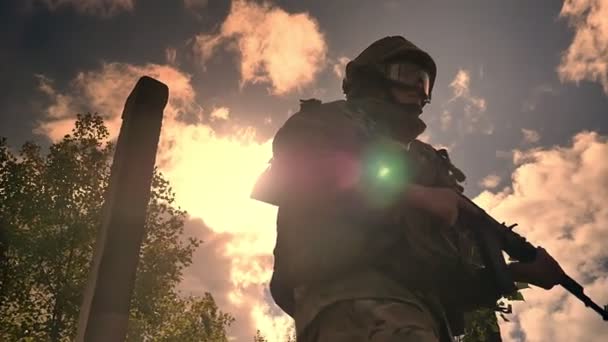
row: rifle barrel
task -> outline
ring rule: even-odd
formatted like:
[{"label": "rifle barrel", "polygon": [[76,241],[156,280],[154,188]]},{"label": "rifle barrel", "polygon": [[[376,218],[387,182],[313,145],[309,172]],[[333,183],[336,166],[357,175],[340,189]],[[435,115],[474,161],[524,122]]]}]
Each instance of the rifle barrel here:
[{"label": "rifle barrel", "polygon": [[589,297],[584,294],[584,288],[577,282],[573,279],[567,275],[564,275],[564,279],[561,281],[560,285],[565,289],[575,296],[584,303],[586,307],[589,307],[601,315],[604,321],[608,321],[608,310],[599,306],[599,305],[592,301]]}]

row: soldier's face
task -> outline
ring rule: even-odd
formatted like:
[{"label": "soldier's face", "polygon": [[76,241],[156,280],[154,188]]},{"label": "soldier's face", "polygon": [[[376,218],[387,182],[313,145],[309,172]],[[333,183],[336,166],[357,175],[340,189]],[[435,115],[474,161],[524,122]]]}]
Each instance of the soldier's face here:
[{"label": "soldier's face", "polygon": [[390,91],[395,101],[402,104],[411,104],[420,106],[421,108],[425,105],[424,96],[420,92],[414,89],[409,88],[395,87],[390,87]]},{"label": "soldier's face", "polygon": [[421,108],[430,101],[430,77],[428,72],[420,65],[407,61],[398,61],[398,60],[386,64],[384,70],[385,77],[394,83],[391,90],[393,99],[401,104],[410,105],[415,105]]}]

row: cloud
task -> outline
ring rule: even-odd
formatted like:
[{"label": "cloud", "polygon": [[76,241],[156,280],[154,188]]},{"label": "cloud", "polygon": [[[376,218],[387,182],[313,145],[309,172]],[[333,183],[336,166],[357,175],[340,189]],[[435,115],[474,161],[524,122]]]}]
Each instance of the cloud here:
[{"label": "cloud", "polygon": [[[452,98],[447,102],[449,104],[459,99],[464,105],[464,115],[463,120],[458,120],[459,128],[467,133],[479,131],[485,134],[492,134],[494,127],[485,114],[487,107],[486,101],[484,98],[477,96],[471,94],[470,86],[471,80],[469,71],[464,69],[459,69],[449,86],[452,90],[453,94]],[[446,117],[442,119],[442,128],[447,128],[452,117],[449,112],[444,111]]]},{"label": "cloud", "polygon": [[199,60],[202,68],[206,71],[206,62],[215,54],[216,50],[220,45],[223,41],[223,37],[220,35],[216,35],[198,34],[194,39],[194,52],[196,56]]},{"label": "cloud", "polygon": [[59,140],[71,131],[74,127],[76,120],[75,118],[63,118],[55,120],[51,122],[41,122],[38,127],[34,131],[35,133],[45,135],[49,137],[54,141],[58,141]]},{"label": "cloud", "polygon": [[443,110],[439,118],[441,126],[440,126],[442,131],[446,131],[450,126],[453,118],[451,112],[448,110]]},{"label": "cloud", "polygon": [[350,60],[348,57],[339,57],[335,63],[333,65],[333,71],[337,78],[341,80],[344,78],[345,74],[345,68],[347,64]]},{"label": "cloud", "polygon": [[129,11],[134,10],[135,0],[38,0],[52,10],[55,10],[60,7],[72,7],[82,13],[92,15],[98,15],[104,17],[109,17],[124,11]]},{"label": "cloud", "polygon": [[182,289],[190,293],[209,291],[215,296],[222,309],[236,316],[237,320],[230,329],[230,334],[239,341],[251,340],[258,328],[273,342],[286,340],[282,336],[291,326],[291,319],[280,312],[269,297],[267,287],[272,268],[272,252],[276,236],[276,208],[250,199],[249,195],[256,179],[266,167],[271,155],[271,142],[257,143],[255,128],[234,126],[231,134],[219,135],[211,125],[213,119],[230,124],[230,108],[219,107],[207,114],[196,101],[196,94],[192,86],[190,75],[173,66],[152,64],[136,65],[117,63],[104,63],[98,70],[79,72],[66,89],[58,90],[48,78],[39,75],[39,89],[51,99],[44,118],[36,130],[56,141],[72,128],[76,113],[89,110],[103,113],[114,139],[119,132],[123,103],[140,76],[149,75],[169,85],[169,101],[165,109],[156,164],[170,182],[176,194],[176,205],[188,211],[190,218],[185,229],[206,240],[194,256],[192,266],[186,270]]},{"label": "cloud", "polygon": [[230,268],[230,259],[226,254],[226,245],[235,237],[228,233],[216,233],[204,223],[203,219],[190,217],[185,223],[184,228],[184,235],[195,237],[203,241],[203,244],[193,253],[193,258],[196,262],[186,269],[180,288],[184,293],[191,294],[200,295],[207,291],[212,293],[219,307],[224,311],[232,312],[227,308],[231,305],[228,299],[228,291],[230,288],[230,279],[229,272],[225,272]]},{"label": "cloud", "polygon": [[46,95],[54,99],[54,103],[47,109],[47,115],[52,118],[61,118],[65,113],[69,111],[73,104],[73,100],[72,97],[57,93],[54,88],[54,82],[50,79],[43,75],[39,74],[35,75],[39,82],[39,86],[38,89]]},{"label": "cloud", "polygon": [[[571,145],[515,151],[513,158],[516,168],[512,175],[512,185],[500,192],[484,191],[474,200],[499,221],[519,223],[517,231],[534,244],[543,246],[558,260],[569,275],[585,286],[585,293],[602,305],[608,302],[608,271],[607,267],[608,253],[604,243],[608,240],[608,207],[604,204],[608,194],[608,162],[605,157],[608,153],[608,138],[592,132],[583,132],[574,136]],[[557,287],[549,291],[536,288],[523,291],[526,301],[514,304],[514,314],[511,318],[512,323],[500,323],[505,341],[520,340],[514,337],[518,333],[523,333],[526,341],[597,341],[608,334],[608,326],[600,317],[562,289]]]},{"label": "cloud", "polygon": [[452,143],[448,145],[435,141],[435,136],[431,134],[430,130],[425,130],[422,134],[417,137],[416,139],[422,142],[432,145],[436,150],[444,149],[449,152],[453,150],[456,144]]},{"label": "cloud", "polygon": [[492,174],[483,178],[478,184],[484,188],[488,188],[491,189],[495,188],[500,184],[501,180],[501,178],[497,175]]},{"label": "cloud", "polygon": [[291,318],[285,315],[279,314],[280,309],[273,304],[269,304],[268,300],[267,279],[271,265],[268,255],[259,256],[247,262],[247,266],[256,265],[253,270],[261,274],[263,279],[254,282],[240,271],[245,265],[235,266],[243,262],[241,258],[235,256],[231,249],[239,239],[235,234],[221,232],[216,232],[208,226],[201,219],[191,218],[185,224],[185,235],[194,236],[204,241],[193,255],[193,264],[184,271],[184,278],[179,287],[182,293],[201,296],[206,292],[211,292],[219,308],[235,317],[236,321],[229,329],[229,333],[234,341],[251,341],[257,329],[263,331],[268,340],[282,342],[286,340],[285,335],[291,331],[293,324]]},{"label": "cloud", "polygon": [[59,139],[70,130],[63,131],[59,130],[59,122],[69,119],[74,119],[76,113],[89,112],[98,112],[105,118],[112,137],[117,136],[121,122],[120,117],[126,98],[140,77],[146,75],[156,78],[169,85],[170,89],[169,102],[165,111],[165,120],[174,120],[187,112],[198,116],[202,116],[202,109],[194,100],[195,94],[190,83],[191,76],[171,66],[154,64],[148,64],[140,66],[118,63],[103,63],[100,70],[81,72],[71,81],[67,91],[63,93],[56,90],[53,85],[52,81],[42,75],[38,75],[39,83],[39,89],[48,96],[51,103],[47,109],[47,117],[40,122],[36,132],[46,135],[54,141]]},{"label": "cloud", "polygon": [[309,84],[314,80],[316,75],[324,66],[326,61],[327,45],[315,19],[306,13],[291,14],[279,8],[269,4],[243,0],[233,0],[230,11],[217,34],[200,34],[194,38],[194,51],[203,66],[210,59],[221,45],[235,46],[240,58],[241,87],[249,83],[270,83],[272,93],[278,95],[284,94]]},{"label": "cloud", "polygon": [[210,115],[212,121],[217,120],[228,120],[230,115],[229,113],[229,109],[226,107],[219,107],[212,111]]},{"label": "cloud", "polygon": [[522,128],[521,131],[523,135],[523,142],[526,143],[535,143],[539,141],[541,137],[539,133],[535,130]]},{"label": "cloud", "polygon": [[485,112],[486,108],[486,102],[483,98],[471,95],[470,90],[470,73],[468,70],[460,69],[453,80],[449,85],[453,91],[453,98],[449,101],[453,101],[458,98],[465,100],[465,111],[471,112],[476,111],[477,113],[481,113]]},{"label": "cloud", "polygon": [[51,103],[46,109],[46,117],[44,121],[39,121],[37,127],[33,130],[37,134],[48,136],[53,141],[58,141],[65,135],[71,132],[75,122],[75,117],[73,115],[68,115],[65,113],[72,113],[73,103],[73,99],[71,96],[58,93],[55,89],[53,80],[50,79],[43,75],[37,74],[39,75],[35,75],[39,82],[38,89],[51,99]]},{"label": "cloud", "polygon": [[[292,320],[279,312],[268,296],[267,287],[272,268],[272,252],[276,236],[275,224],[276,218],[276,208],[250,199],[249,194],[258,175],[262,172],[271,156],[270,142],[258,144],[251,138],[247,138],[247,133],[221,137],[206,125],[177,125],[162,134],[164,139],[172,141],[170,150],[161,153],[165,160],[163,170],[176,193],[176,203],[189,212],[192,217],[203,219],[213,233],[225,238],[215,248],[228,263],[213,272],[221,272],[227,279],[219,282],[227,286],[215,291],[222,294],[222,305],[238,319],[230,331],[237,341],[250,341],[258,328],[272,341],[284,341],[285,339],[271,337],[286,332]],[[208,266],[207,258],[202,255],[195,255],[192,268]],[[185,272],[191,280],[197,277]],[[198,280],[207,275],[199,274]]]},{"label": "cloud", "polygon": [[557,69],[558,74],[562,82],[570,81],[578,83],[583,80],[598,82],[602,85],[604,93],[608,94],[608,3],[604,0],[565,0],[559,16],[566,19],[575,32],[573,40],[570,45],[562,55],[561,61]]}]

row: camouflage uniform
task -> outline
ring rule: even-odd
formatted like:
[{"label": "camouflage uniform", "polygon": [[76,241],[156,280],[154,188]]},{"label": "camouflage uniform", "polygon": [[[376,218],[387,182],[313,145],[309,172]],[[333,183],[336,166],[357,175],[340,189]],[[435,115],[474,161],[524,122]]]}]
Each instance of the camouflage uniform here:
[{"label": "camouflage uniform", "polygon": [[[412,167],[413,181],[421,185],[451,187],[462,190],[458,184],[465,176],[449,162],[448,158],[428,145],[413,139],[421,132],[415,130],[407,144],[390,139],[390,127],[378,118],[379,113],[385,117],[397,117],[402,111],[401,107],[390,102],[369,98],[350,98],[346,101],[338,101],[322,104],[318,100],[304,101],[301,110],[289,118],[277,133],[273,142],[273,159],[270,168],[260,177],[251,197],[279,206],[277,221],[277,243],[274,251],[275,265],[270,287],[276,303],[295,320],[298,341],[308,342],[343,341],[437,341],[449,339],[450,331],[445,317],[449,314],[439,288],[449,282],[457,289],[473,292],[487,293],[481,301],[495,302],[495,294],[484,285],[479,287],[469,285],[479,279],[473,260],[474,249],[468,236],[451,227],[447,227],[425,212],[405,207],[392,221],[374,216],[354,193],[345,192],[342,197],[320,196],[307,188],[307,178],[324,178],[324,171],[314,162],[337,151],[348,155],[360,155],[365,148],[380,141],[388,141],[404,154],[413,153],[419,157]],[[336,185],[328,183],[328,188]]]},{"label": "camouflage uniform", "polygon": [[404,302],[392,299],[358,299],[339,302],[325,309],[300,337],[298,341],[307,342],[364,342],[371,341],[394,342],[405,342],[409,341],[428,342],[439,340],[439,328],[433,317],[426,307],[412,302]]}]

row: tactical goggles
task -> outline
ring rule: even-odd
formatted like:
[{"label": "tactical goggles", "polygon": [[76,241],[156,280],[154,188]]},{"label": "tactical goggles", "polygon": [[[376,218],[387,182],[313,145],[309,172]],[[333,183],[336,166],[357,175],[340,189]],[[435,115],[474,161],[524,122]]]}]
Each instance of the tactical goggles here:
[{"label": "tactical goggles", "polygon": [[388,80],[392,81],[398,85],[408,88],[414,88],[422,92],[426,96],[427,100],[430,99],[430,78],[428,73],[418,65],[416,64],[405,62],[394,63],[385,64],[385,76]]}]

